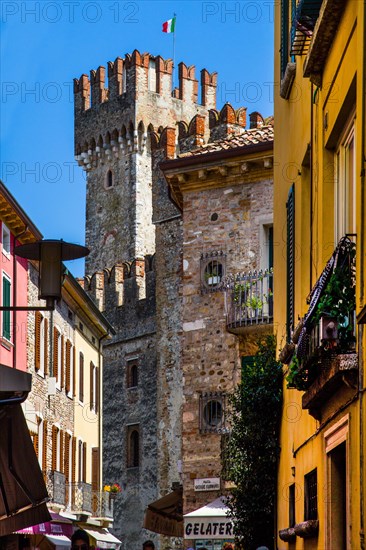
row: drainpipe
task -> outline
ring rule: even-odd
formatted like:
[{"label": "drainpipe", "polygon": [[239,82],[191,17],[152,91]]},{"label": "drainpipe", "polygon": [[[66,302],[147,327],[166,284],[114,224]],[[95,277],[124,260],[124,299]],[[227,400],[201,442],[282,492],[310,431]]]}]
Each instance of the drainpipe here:
[{"label": "drainpipe", "polygon": [[[13,345],[12,367],[16,370],[16,364],[17,336],[17,329],[16,331],[17,323],[17,312],[15,309],[13,312],[13,341],[14,347]],[[13,250],[13,299],[12,303],[17,306],[17,267],[16,256]],[[14,239],[13,248],[17,247],[17,242],[19,238],[25,234],[28,230],[28,226],[25,226],[25,228],[22,232],[17,235],[14,235]],[[28,280],[27,283],[28,286]]]}]

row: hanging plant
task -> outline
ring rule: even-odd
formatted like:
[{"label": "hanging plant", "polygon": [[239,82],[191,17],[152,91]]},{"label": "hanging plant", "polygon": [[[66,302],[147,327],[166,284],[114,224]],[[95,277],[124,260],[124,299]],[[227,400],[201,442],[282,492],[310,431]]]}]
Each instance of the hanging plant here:
[{"label": "hanging plant", "polygon": [[307,375],[305,371],[301,369],[297,356],[295,354],[289,366],[288,371],[286,378],[287,386],[288,389],[296,389],[300,391],[305,391],[308,386]]},{"label": "hanging plant", "polygon": [[338,333],[339,347],[343,350],[349,349],[350,345],[355,342],[353,317],[356,305],[355,296],[355,244],[350,242],[348,246],[348,253],[345,257],[343,265],[337,266],[332,274],[323,294],[318,303],[314,317],[314,322],[319,322],[320,318],[324,316],[334,319],[338,325]]}]

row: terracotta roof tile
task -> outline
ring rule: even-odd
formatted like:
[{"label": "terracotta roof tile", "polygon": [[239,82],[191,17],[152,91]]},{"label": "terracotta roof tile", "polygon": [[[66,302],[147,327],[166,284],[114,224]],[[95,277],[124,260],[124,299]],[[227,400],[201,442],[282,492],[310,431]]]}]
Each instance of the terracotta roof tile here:
[{"label": "terracotta roof tile", "polygon": [[245,130],[242,134],[233,136],[227,139],[214,141],[196,149],[179,155],[179,158],[183,158],[217,152],[261,143],[269,142],[273,142],[274,136],[274,130],[273,123],[260,128],[256,128]]}]

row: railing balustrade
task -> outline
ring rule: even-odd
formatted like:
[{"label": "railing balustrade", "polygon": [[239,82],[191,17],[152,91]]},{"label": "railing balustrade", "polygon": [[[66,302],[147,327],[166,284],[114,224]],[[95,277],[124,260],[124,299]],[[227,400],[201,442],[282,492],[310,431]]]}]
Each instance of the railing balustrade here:
[{"label": "railing balustrade", "polygon": [[268,270],[237,274],[226,278],[223,282],[227,295],[227,324],[228,328],[234,328],[271,323],[273,318],[273,270]]}]

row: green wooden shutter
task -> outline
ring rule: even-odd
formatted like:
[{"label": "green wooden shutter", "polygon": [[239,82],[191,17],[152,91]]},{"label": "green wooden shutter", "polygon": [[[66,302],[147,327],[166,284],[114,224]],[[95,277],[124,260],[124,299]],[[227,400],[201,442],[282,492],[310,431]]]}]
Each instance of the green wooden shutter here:
[{"label": "green wooden shutter", "polygon": [[[10,341],[11,337],[10,328],[10,311],[3,311],[2,324],[2,336],[6,339]],[[3,295],[3,306],[10,306],[11,287],[11,283],[9,279],[3,276],[3,289],[2,287]]]},{"label": "green wooden shutter", "polygon": [[284,76],[285,72],[288,61],[289,53],[289,0],[281,0],[281,80]]},{"label": "green wooden shutter", "polygon": [[294,321],[294,305],[295,283],[295,190],[293,184],[289,192],[287,204],[287,274],[287,340],[290,341],[291,335],[291,330],[293,329]]}]

